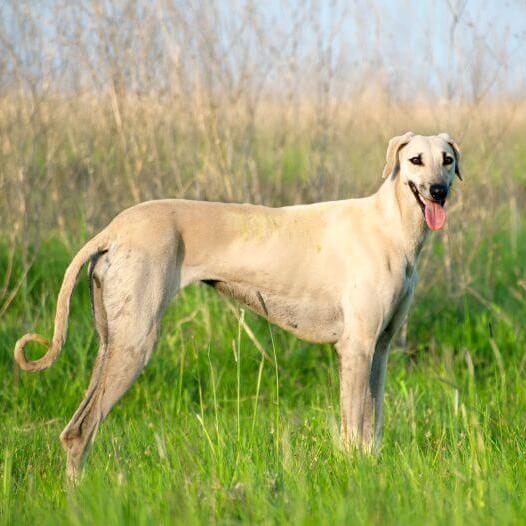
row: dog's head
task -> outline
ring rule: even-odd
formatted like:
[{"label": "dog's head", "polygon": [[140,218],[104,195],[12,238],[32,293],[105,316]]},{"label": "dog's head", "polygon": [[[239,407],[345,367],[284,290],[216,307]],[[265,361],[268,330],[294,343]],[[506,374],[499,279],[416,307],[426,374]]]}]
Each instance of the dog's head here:
[{"label": "dog's head", "polygon": [[446,220],[445,203],[455,176],[462,180],[460,165],[460,151],[457,145],[449,135],[444,133],[434,136],[420,136],[408,131],[406,134],[392,138],[389,142],[386,158],[386,163],[383,173],[383,177],[400,177],[400,182],[404,184],[413,195],[421,210],[430,229],[439,231],[444,225]]}]

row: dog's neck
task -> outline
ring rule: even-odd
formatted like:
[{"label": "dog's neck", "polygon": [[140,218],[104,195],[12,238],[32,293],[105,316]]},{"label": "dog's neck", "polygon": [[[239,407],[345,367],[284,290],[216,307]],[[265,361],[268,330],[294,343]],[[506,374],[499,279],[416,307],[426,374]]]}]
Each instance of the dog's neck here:
[{"label": "dog's neck", "polygon": [[407,185],[403,183],[400,174],[389,176],[377,192],[378,205],[385,219],[385,223],[390,231],[391,237],[397,239],[408,263],[412,265],[416,264],[422,248],[429,232],[421,209],[414,196]]}]

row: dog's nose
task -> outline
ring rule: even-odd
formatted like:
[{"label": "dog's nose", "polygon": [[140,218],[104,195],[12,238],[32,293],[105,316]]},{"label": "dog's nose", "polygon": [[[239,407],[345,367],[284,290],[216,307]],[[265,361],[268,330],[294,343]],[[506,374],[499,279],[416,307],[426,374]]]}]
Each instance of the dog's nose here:
[{"label": "dog's nose", "polygon": [[447,198],[448,192],[448,186],[444,184],[432,184],[430,187],[430,194],[431,196],[435,201],[442,202]]}]

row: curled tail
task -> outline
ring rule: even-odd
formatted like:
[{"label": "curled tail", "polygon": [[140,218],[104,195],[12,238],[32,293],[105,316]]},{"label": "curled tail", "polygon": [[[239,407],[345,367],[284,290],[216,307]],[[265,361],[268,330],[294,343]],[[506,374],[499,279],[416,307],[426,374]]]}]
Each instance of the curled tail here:
[{"label": "curled tail", "polygon": [[[14,357],[19,366],[24,370],[34,372],[49,368],[55,361],[59,355],[66,337],[69,313],[70,299],[75,286],[77,277],[84,264],[94,255],[107,250],[106,241],[104,233],[100,233],[85,244],[75,256],[66,270],[57,301],[53,338],[51,343],[45,338],[37,334],[29,333],[25,335],[17,341],[15,346]],[[47,353],[39,359],[33,361],[27,360],[24,351],[25,346],[32,341],[39,343],[47,347]]]}]

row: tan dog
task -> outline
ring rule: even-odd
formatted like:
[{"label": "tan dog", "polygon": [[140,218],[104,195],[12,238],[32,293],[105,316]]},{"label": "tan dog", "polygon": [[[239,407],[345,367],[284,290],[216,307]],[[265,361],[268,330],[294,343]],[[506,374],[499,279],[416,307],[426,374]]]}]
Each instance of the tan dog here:
[{"label": "tan dog", "polygon": [[[447,133],[429,137],[408,134],[390,139],[383,176],[386,180],[377,193],[366,198],[278,208],[181,200],[147,201],[124,211],[79,251],[67,269],[58,298],[52,345],[39,335],[27,334],[16,343],[15,359],[24,370],[38,371],[49,367],[58,356],[65,339],[70,299],[80,268],[90,259],[89,276],[100,348],[87,394],[60,437],[68,455],[68,474],[74,478],[102,420],[132,384],[153,353],[164,309],[176,293],[191,283],[203,282],[307,341],[335,343],[340,360],[342,434],[345,445],[359,445],[368,449],[381,438],[382,402],[389,344],[407,312],[416,282],[416,264],[428,230],[442,229],[447,216],[443,207],[456,173],[460,179],[459,150]],[[35,361],[26,360],[23,347],[32,340],[50,346],[45,356]]]}]

